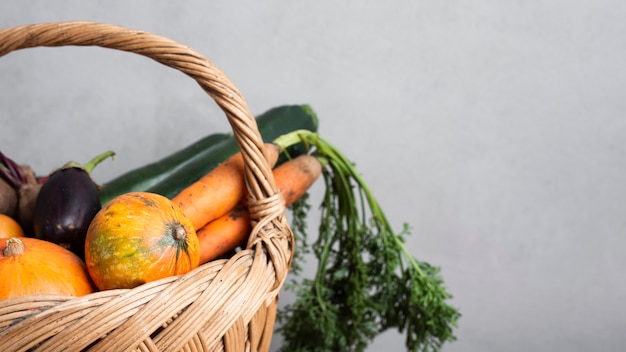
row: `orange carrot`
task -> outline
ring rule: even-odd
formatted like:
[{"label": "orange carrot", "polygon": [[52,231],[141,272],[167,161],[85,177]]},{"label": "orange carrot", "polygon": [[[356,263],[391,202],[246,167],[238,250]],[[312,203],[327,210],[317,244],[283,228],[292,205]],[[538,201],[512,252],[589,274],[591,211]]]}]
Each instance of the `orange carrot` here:
[{"label": "orange carrot", "polygon": [[307,191],[320,176],[322,172],[322,163],[314,156],[305,154],[294,158],[282,164],[273,170],[273,174],[277,186],[283,194],[286,206],[290,206],[292,204],[307,192]]},{"label": "orange carrot", "polygon": [[[252,229],[250,215],[245,204],[239,204],[227,214],[213,221],[196,231],[200,244],[200,264],[205,263],[219,257],[240,246],[245,244]],[[277,187],[282,191],[286,206],[291,205],[305,193],[314,183],[322,173],[322,165],[316,157],[309,155],[301,155],[282,164],[273,170],[273,173]]]},{"label": "orange carrot", "polygon": [[205,263],[225,254],[241,245],[248,237],[251,231],[251,220],[249,212],[245,205],[238,205],[227,214],[209,223],[200,229],[196,231],[200,246],[200,264]]},{"label": "orange carrot", "polygon": [[[242,153],[238,152],[223,162],[197,181],[187,187],[174,197],[172,201],[180,206],[182,211],[191,221],[195,229],[199,229],[208,223],[226,214],[237,205],[245,195],[246,191],[244,176],[244,165]],[[280,152],[279,148],[271,143],[265,143],[265,151],[271,166],[275,165]]]}]

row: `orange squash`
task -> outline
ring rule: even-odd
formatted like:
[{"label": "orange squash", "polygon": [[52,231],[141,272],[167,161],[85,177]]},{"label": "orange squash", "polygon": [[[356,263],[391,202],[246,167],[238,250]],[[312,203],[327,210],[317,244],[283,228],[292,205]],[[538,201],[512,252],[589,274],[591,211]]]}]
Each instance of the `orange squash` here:
[{"label": "orange squash", "polygon": [[21,237],[25,235],[22,228],[16,220],[9,216],[5,214],[0,214],[0,238],[6,238]]},{"label": "orange squash", "polygon": [[58,245],[40,239],[25,237],[15,237],[0,241],[0,299],[5,299],[27,295],[44,294],[56,294],[72,296],[81,296],[94,292],[95,288],[86,269],[84,262],[72,252]]},{"label": "orange squash", "polygon": [[88,270],[97,287],[102,290],[120,288],[132,288],[144,283],[175,275],[184,274],[199,265],[199,242],[195,231],[190,221],[183,214],[178,206],[166,197],[157,194],[145,192],[130,192],[119,196],[108,202],[96,215],[89,226],[86,237],[85,258]]}]

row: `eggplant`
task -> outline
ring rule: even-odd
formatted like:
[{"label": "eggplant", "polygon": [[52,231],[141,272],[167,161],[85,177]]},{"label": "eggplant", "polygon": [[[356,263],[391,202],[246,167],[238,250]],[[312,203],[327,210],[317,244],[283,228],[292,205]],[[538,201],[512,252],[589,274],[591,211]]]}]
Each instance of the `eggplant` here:
[{"label": "eggplant", "polygon": [[35,237],[58,244],[68,249],[83,259],[86,233],[92,220],[101,208],[101,204],[99,196],[99,185],[91,178],[91,172],[98,163],[110,156],[114,156],[113,152],[109,151],[96,157],[83,166],[75,162],[71,162],[52,172],[42,186],[37,197],[33,214],[33,224]]}]

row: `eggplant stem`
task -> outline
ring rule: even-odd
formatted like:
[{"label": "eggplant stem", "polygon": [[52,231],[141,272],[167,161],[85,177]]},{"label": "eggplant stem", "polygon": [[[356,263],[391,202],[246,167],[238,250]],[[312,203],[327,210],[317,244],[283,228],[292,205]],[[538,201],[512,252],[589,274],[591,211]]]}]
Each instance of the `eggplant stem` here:
[{"label": "eggplant stem", "polygon": [[88,172],[89,173],[91,173],[95,167],[96,166],[101,162],[106,159],[110,157],[113,158],[115,157],[115,153],[112,151],[107,151],[95,157],[83,166],[84,170]]}]

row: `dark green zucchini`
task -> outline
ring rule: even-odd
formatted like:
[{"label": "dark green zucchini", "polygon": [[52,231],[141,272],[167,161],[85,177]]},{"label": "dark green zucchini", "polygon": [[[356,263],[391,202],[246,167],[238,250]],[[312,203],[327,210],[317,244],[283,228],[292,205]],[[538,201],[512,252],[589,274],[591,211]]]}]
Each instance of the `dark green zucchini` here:
[{"label": "dark green zucchini", "polygon": [[[148,189],[147,191],[163,195],[171,199],[186,187],[202,177],[220,163],[230,156],[238,152],[239,149],[234,137],[231,137],[219,142],[203,158],[187,164],[170,174],[158,183]],[[269,142],[282,135],[298,129],[304,129],[316,132],[318,127],[318,120],[316,114],[309,105],[290,105],[273,108],[264,113],[256,118],[259,131],[265,142]]]}]

